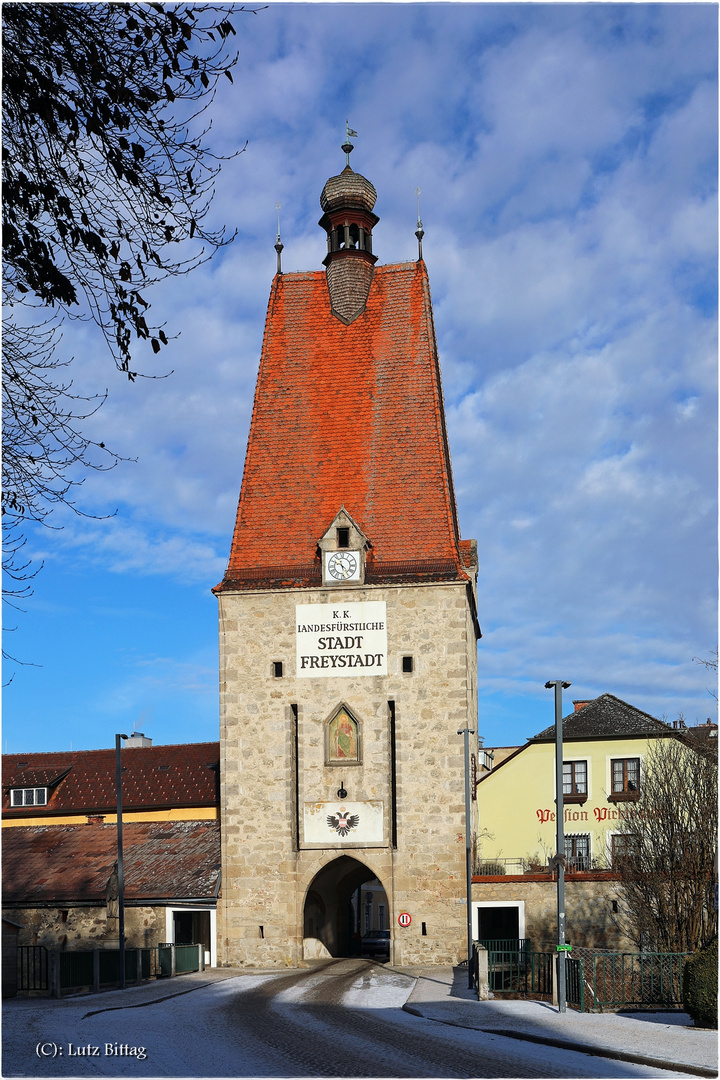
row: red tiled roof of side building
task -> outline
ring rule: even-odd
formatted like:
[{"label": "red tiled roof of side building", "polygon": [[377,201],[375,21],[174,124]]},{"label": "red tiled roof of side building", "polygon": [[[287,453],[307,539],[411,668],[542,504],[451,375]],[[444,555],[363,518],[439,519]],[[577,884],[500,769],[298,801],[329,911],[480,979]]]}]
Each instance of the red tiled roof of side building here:
[{"label": "red tiled roof of side building", "polygon": [[[106,886],[117,857],[117,831],[114,825],[50,825],[46,826],[22,826],[4,831],[2,868],[3,902],[9,905],[85,900],[104,904]],[[220,864],[220,828],[217,822],[173,822],[126,823],[123,830],[123,863],[126,900],[211,898],[217,893]]]},{"label": "red tiled roof of side building", "polygon": [[427,561],[454,566],[462,577],[458,529],[428,279],[424,262],[376,266],[365,311],[347,326],[331,313],[325,272],[276,275],[271,292],[236,524],[225,582],[232,585],[246,571],[271,566],[313,566],[317,544],[343,505],[371,542],[373,566]]},{"label": "red tiled roof of side building", "polygon": [[[114,813],[116,805],[115,749],[3,755],[3,818],[51,816],[61,813]],[[216,807],[219,802],[219,742],[128,747],[122,750],[123,782],[123,810]],[[10,789],[48,786],[48,801],[46,806],[10,807]]]}]

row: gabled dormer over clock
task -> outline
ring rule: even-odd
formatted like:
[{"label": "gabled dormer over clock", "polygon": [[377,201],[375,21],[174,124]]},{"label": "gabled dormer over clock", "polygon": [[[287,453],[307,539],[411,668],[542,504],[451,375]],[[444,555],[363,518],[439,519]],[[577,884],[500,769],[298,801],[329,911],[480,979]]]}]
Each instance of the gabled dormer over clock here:
[{"label": "gabled dormer over clock", "polygon": [[322,578],[324,586],[364,583],[365,573],[365,553],[371,546],[370,541],[343,506],[325,533],[318,542],[322,561]]}]

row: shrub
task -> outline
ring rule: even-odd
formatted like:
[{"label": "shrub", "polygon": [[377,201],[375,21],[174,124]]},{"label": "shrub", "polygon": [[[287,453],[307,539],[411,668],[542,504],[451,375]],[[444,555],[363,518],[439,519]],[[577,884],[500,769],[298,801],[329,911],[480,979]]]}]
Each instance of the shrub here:
[{"label": "shrub", "polygon": [[479,868],[479,874],[486,876],[500,876],[505,875],[506,871],[504,863],[490,860],[485,860],[480,863]]},{"label": "shrub", "polygon": [[717,940],[695,953],[685,964],[683,975],[683,1006],[698,1027],[718,1028],[718,944]]}]

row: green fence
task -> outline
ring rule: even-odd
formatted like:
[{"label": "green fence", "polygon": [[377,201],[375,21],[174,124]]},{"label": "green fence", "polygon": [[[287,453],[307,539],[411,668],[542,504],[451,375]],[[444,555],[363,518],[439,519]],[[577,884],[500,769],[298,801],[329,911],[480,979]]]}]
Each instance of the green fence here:
[{"label": "green fence", "polygon": [[[43,950],[39,947],[21,947],[18,953],[18,988],[24,990],[40,990],[53,996],[105,989],[119,985],[119,950],[106,949],[61,951]],[[125,984],[128,986],[160,976],[173,976],[204,969],[204,949],[196,945],[176,945],[168,944],[153,948],[125,948]]]},{"label": "green fence", "polygon": [[682,973],[684,964],[691,953],[610,953],[594,952],[592,959],[592,972],[591,985],[595,1007],[610,1007],[651,1005],[678,1006],[682,1001]]},{"label": "green fence", "polygon": [[92,988],[94,980],[93,952],[70,951],[59,953],[59,983],[60,991],[75,990],[86,988]]},{"label": "green fence", "polygon": [[488,952],[514,952],[524,954],[531,950],[531,943],[528,938],[516,939],[482,939],[478,941],[479,946],[484,947]]},{"label": "green fence", "polygon": [[529,939],[485,939],[477,943],[488,950],[488,987],[493,993],[544,996],[551,996],[553,992],[553,954],[532,952]]},{"label": "green fence", "polygon": [[161,943],[158,947],[157,953],[158,957],[158,975],[161,977],[170,977],[173,973],[173,947],[171,943]]},{"label": "green fence", "polygon": [[566,954],[566,1000],[567,1004],[577,1007],[581,1012],[585,1012],[585,981],[583,960],[579,957],[575,958]]},{"label": "green fence", "polygon": [[[140,953],[141,969],[141,979],[149,979],[154,973],[153,955],[154,950],[150,948],[137,949],[131,948],[125,948],[125,984],[137,982],[138,976],[138,952]],[[119,950],[101,950],[99,954],[99,982],[102,987],[119,983]]]},{"label": "green fence", "polygon": [[200,964],[199,949],[197,944],[175,945],[175,973],[180,974],[192,972],[200,970]]},{"label": "green fence", "polygon": [[[682,1003],[682,968],[691,953],[618,953],[580,948],[573,950],[573,955],[566,955],[566,1001],[581,1011],[637,1007],[679,1007]],[[557,954],[532,952],[528,939],[489,939],[476,943],[488,950],[488,988],[495,994],[533,995],[540,996],[552,995]],[[477,958],[474,952],[474,963],[477,968]]]},{"label": "green fence", "polygon": [[177,975],[201,970],[201,961],[200,956],[201,950],[197,944],[174,945],[170,943],[161,943],[158,947],[158,974],[164,977],[173,975]]},{"label": "green fence", "polygon": [[19,991],[36,992],[48,992],[48,950],[43,946],[17,946],[17,986]]},{"label": "green fence", "polygon": [[568,991],[568,1002],[589,1010],[652,1007],[677,1008],[682,1006],[682,976],[684,964],[691,954],[649,952],[623,953],[581,948],[573,949],[572,964],[580,964],[575,977],[576,985],[572,1002]]}]

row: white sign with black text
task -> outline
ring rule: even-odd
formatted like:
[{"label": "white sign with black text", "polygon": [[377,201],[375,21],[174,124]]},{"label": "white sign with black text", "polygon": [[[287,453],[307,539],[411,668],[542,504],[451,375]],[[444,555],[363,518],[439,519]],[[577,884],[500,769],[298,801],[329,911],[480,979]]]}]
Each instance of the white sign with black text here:
[{"label": "white sign with black text", "polygon": [[297,664],[296,673],[298,677],[362,676],[387,674],[387,638],[386,605],[385,601],[369,601],[328,604],[296,605],[296,646]]}]

